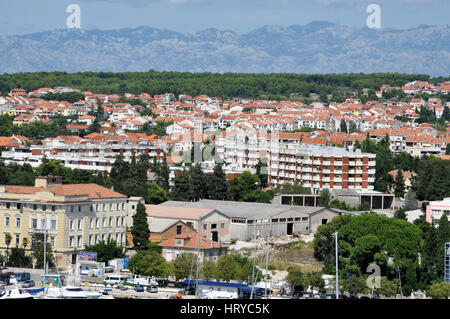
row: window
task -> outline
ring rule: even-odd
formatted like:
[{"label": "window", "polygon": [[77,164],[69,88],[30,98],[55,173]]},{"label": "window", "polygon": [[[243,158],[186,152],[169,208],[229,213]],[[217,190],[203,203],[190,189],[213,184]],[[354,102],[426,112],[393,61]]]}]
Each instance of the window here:
[{"label": "window", "polygon": [[20,234],[15,234],[15,243],[17,247],[20,243]]},{"label": "window", "polygon": [[10,209],[10,203],[6,203],[6,209]]},{"label": "window", "polygon": [[31,225],[33,229],[37,229],[37,219],[32,219],[32,225]]},{"label": "window", "polygon": [[120,217],[116,217],[116,227],[120,225]]},{"label": "window", "polygon": [[177,235],[181,234],[182,232],[182,225],[177,225],[176,232],[177,230]]},{"label": "window", "polygon": [[92,239],[93,241],[93,235],[89,235],[89,245],[92,245],[93,244]]},{"label": "window", "polygon": [[21,204],[19,203],[16,204],[17,209],[20,209],[21,208]]},{"label": "window", "polygon": [[55,243],[55,237],[51,237],[50,239],[51,243],[51,246],[54,247]]},{"label": "window", "polygon": [[217,224],[212,224],[211,227],[211,229],[216,229],[217,228]]},{"label": "window", "polygon": [[47,210],[47,206],[46,205],[42,205],[42,210],[45,211]]},{"label": "window", "polygon": [[99,228],[99,218],[96,218],[95,224],[95,228]]},{"label": "window", "polygon": [[121,209],[120,208],[119,203],[117,203],[116,211],[117,210]]},{"label": "window", "polygon": [[125,225],[124,220],[125,217],[121,217],[121,226],[124,226]]},{"label": "window", "polygon": [[90,229],[94,228],[94,220],[91,216],[90,221]]},{"label": "window", "polygon": [[56,230],[57,226],[57,221],[53,219],[52,221],[51,219],[51,230]]},{"label": "window", "polygon": [[225,223],[221,223],[221,229],[224,229]]},{"label": "window", "polygon": [[104,243],[105,239],[105,235],[103,233],[101,236],[102,239],[101,239]]},{"label": "window", "polygon": [[82,245],[82,236],[80,235],[78,236],[77,237],[77,247],[81,247]]},{"label": "window", "polygon": [[37,204],[33,204],[33,210],[37,210]]},{"label": "window", "polygon": [[9,227],[10,223],[10,217],[9,216],[5,216],[5,227]]},{"label": "window", "polygon": [[82,219],[78,219],[78,227],[76,227],[80,230],[82,227]]},{"label": "window", "polygon": [[99,204],[96,204],[96,210],[98,213],[99,209]]},{"label": "window", "polygon": [[114,217],[109,217],[109,227],[112,227],[113,222],[112,224],[113,218]]},{"label": "window", "polygon": [[95,243],[98,243],[98,235],[95,235]]},{"label": "window", "polygon": [[103,217],[102,220],[102,227],[106,227],[106,217]]},{"label": "window", "polygon": [[103,204],[103,211],[107,210],[106,209],[106,204]]},{"label": "window", "polygon": [[207,224],[203,224],[203,230],[206,230],[207,228]]},{"label": "window", "polygon": [[74,212],[74,206],[71,206],[71,212]]},{"label": "window", "polygon": [[108,210],[112,211],[113,209],[113,204],[111,202],[110,207],[110,209]]},{"label": "window", "polygon": [[51,206],[51,210],[54,212],[56,210],[56,206]]},{"label": "window", "polygon": [[74,222],[71,218],[71,220],[69,220],[69,229],[72,230],[74,229]]},{"label": "window", "polygon": [[74,243],[74,238],[75,237],[71,236],[69,238],[69,247],[73,247]]},{"label": "window", "polygon": [[78,212],[81,212],[81,206],[79,204],[78,208]]},{"label": "window", "polygon": [[16,227],[19,228],[21,223],[21,217],[19,216],[17,217],[16,218]]},{"label": "window", "polygon": [[47,226],[46,219],[41,219],[41,228],[43,229],[47,229]]},{"label": "window", "polygon": [[125,203],[122,203],[122,210],[125,210]]},{"label": "window", "polygon": [[90,211],[93,212],[93,205],[90,205]]}]

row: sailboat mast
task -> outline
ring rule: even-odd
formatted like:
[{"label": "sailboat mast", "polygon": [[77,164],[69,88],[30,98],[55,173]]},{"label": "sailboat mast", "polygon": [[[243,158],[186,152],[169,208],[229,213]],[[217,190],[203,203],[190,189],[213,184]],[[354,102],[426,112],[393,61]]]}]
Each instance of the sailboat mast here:
[{"label": "sailboat mast", "polygon": [[335,235],[335,253],[336,271],[336,299],[340,298],[339,297],[338,282],[338,234],[336,230]]},{"label": "sailboat mast", "polygon": [[201,218],[199,218],[198,223],[198,239],[197,256],[196,273],[196,288],[195,293],[197,299],[198,297],[198,286],[199,268],[200,248],[200,244],[201,228],[200,226]]}]

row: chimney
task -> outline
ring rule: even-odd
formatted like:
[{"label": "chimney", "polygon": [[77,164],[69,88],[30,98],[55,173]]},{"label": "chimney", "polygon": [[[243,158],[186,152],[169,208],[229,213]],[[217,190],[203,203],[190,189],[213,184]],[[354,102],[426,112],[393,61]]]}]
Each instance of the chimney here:
[{"label": "chimney", "polygon": [[48,176],[40,176],[35,178],[35,187],[42,187],[40,188],[52,187],[60,185],[62,185],[62,177],[54,176],[50,175]]}]

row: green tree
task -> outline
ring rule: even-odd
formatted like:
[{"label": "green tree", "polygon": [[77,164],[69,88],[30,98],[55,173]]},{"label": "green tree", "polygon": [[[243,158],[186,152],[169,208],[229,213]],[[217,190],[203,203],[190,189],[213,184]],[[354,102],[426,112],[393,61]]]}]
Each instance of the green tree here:
[{"label": "green tree", "polygon": [[201,274],[203,278],[208,279],[214,279],[216,275],[216,264],[214,261],[210,260],[204,260],[201,265]]},{"label": "green tree", "polygon": [[191,186],[192,194],[192,200],[197,201],[201,199],[207,199],[208,197],[208,189],[207,180],[205,175],[199,163],[196,164],[191,166],[189,172],[189,177]]},{"label": "green tree", "polygon": [[[35,259],[35,267],[38,268],[44,268],[44,244],[45,243],[41,242],[36,245],[36,246],[33,252],[33,256]],[[47,243],[46,246],[46,254],[45,252],[46,260],[47,264],[50,268],[55,266],[55,261],[54,257],[50,243]]]},{"label": "green tree", "polygon": [[356,239],[354,245],[350,251],[350,257],[352,261],[359,265],[361,269],[366,269],[369,264],[374,261],[374,257],[376,253],[380,251],[381,243],[379,239],[374,235],[369,234]]},{"label": "green tree", "polygon": [[195,274],[196,268],[197,255],[192,253],[181,253],[173,262],[173,270],[174,274],[177,279],[177,280],[182,279],[187,279],[192,278],[192,275]]},{"label": "green tree", "polygon": [[171,200],[178,201],[189,201],[193,198],[192,193],[193,195],[192,185],[191,185],[189,172],[185,170],[181,171],[177,171],[175,175],[174,181],[174,185],[171,190],[170,197]]},{"label": "green tree", "polygon": [[449,222],[447,217],[444,213],[439,220],[439,225],[437,229],[437,243],[438,243],[437,247],[439,256],[437,262],[438,278],[443,279],[444,272],[445,244],[446,242],[450,242],[450,229]]},{"label": "green tree", "polygon": [[340,125],[340,131],[345,133],[349,133],[348,132],[347,126],[345,120],[341,120]]},{"label": "green tree", "polygon": [[323,189],[319,197],[318,202],[320,207],[328,207],[331,199],[331,195],[329,190],[325,188],[326,189]]},{"label": "green tree", "polygon": [[160,254],[153,250],[140,250],[130,259],[127,268],[137,274],[147,276],[153,276],[161,278],[167,278],[170,274],[170,268],[165,259]]},{"label": "green tree", "polygon": [[420,281],[422,285],[428,286],[430,283],[438,278],[439,274],[437,266],[440,255],[437,235],[436,229],[433,227],[429,227],[431,228],[427,231],[423,247],[421,252],[422,254],[422,261],[420,267]]},{"label": "green tree", "polygon": [[381,277],[380,283],[380,287],[376,289],[376,293],[388,297],[394,296],[398,293],[399,289],[398,285],[392,281],[388,280],[388,278],[386,277]]},{"label": "green tree", "polygon": [[427,295],[431,297],[433,299],[448,299],[450,296],[450,283],[446,282],[439,282],[430,286],[430,287],[427,291]]},{"label": "green tree", "polygon": [[8,262],[7,266],[20,267],[31,267],[32,263],[30,258],[25,254],[25,249],[23,248],[13,247],[15,248],[12,248],[10,253],[8,256]]},{"label": "green tree", "polygon": [[85,246],[84,251],[95,252],[97,253],[97,261],[106,263],[110,260],[117,258],[121,258],[125,257],[124,247],[120,245],[115,241],[110,238],[108,238],[106,242],[102,241],[93,245]]},{"label": "green tree", "polygon": [[133,225],[131,228],[131,235],[132,233],[134,247],[139,250],[140,249],[146,249],[150,240],[149,241],[150,234],[149,225],[148,225],[146,209],[144,205],[140,201],[137,205],[136,213],[133,216]]},{"label": "green tree", "polygon": [[213,174],[209,175],[210,182],[209,193],[210,199],[219,200],[230,200],[230,194],[228,186],[228,181],[227,176],[223,170],[222,166],[219,162],[214,168]]},{"label": "green tree", "polygon": [[239,277],[240,269],[238,261],[231,254],[227,254],[227,255],[222,256],[218,259],[216,269],[216,278],[228,282]]},{"label": "green tree", "polygon": [[153,182],[152,183],[148,183],[148,194],[147,198],[149,203],[155,205],[159,204],[168,200],[168,195],[166,191],[163,188],[159,187],[157,183]]},{"label": "green tree", "polygon": [[398,170],[397,173],[395,181],[394,191],[395,197],[402,198],[404,197],[405,193],[405,184],[402,170]]},{"label": "green tree", "polygon": [[406,221],[407,220],[407,216],[404,209],[402,208],[400,208],[396,210],[394,214],[393,218],[401,219]]}]

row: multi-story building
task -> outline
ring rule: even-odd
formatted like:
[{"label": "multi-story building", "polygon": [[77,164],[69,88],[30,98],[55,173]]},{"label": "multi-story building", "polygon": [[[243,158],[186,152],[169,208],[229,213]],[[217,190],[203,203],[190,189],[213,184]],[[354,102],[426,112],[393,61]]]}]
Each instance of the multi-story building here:
[{"label": "multi-story building", "polygon": [[217,152],[227,166],[241,171],[248,170],[254,173],[256,165],[259,161],[266,164],[269,184],[275,187],[285,183],[293,183],[297,182],[317,192],[324,188],[339,189],[372,190],[375,177],[375,154],[363,153],[359,150],[353,151],[338,147],[310,144],[305,144],[313,138],[306,136],[302,136],[302,133],[273,133],[259,134],[262,132],[250,131],[249,133],[225,134],[220,135],[216,141],[219,148]]},{"label": "multi-story building", "polygon": [[372,190],[375,177],[375,154],[361,153],[360,150],[350,151],[339,147],[321,146],[311,145],[307,146],[291,145],[280,145],[279,149],[270,151],[268,164],[269,174],[269,183],[275,187],[285,183],[293,183],[297,182],[301,184],[305,187],[309,187],[316,193],[325,188],[332,189],[339,189]]},{"label": "multi-story building", "polygon": [[78,252],[88,245],[92,245],[110,238],[121,244],[125,244],[126,234],[127,196],[113,191],[95,184],[72,184],[62,185],[60,177],[49,176],[36,178],[34,186],[0,186],[0,249],[4,254],[7,247],[5,239],[6,234],[10,234],[12,238],[10,247],[23,247],[25,237],[29,244],[26,250],[33,250],[38,242],[43,242],[45,233],[47,242],[51,244],[54,251],[58,267],[66,268],[70,265],[76,265]]},{"label": "multi-story building", "polygon": [[447,216],[450,220],[450,198],[445,198],[441,201],[433,201],[429,202],[429,205],[427,205],[426,210],[426,221],[430,223],[434,226],[437,226],[439,223],[439,221],[443,214],[447,215]]},{"label": "multi-story building", "polygon": [[34,168],[39,166],[42,162],[44,156],[49,160],[59,161],[63,165],[72,169],[80,169],[98,172],[110,172],[117,155],[122,155],[125,161],[131,162],[133,156],[139,157],[140,153],[146,153],[152,161],[155,156],[161,163],[165,147],[160,140],[150,141],[139,136],[132,136],[128,133],[132,138],[125,136],[108,136],[101,139],[93,138],[89,139],[85,139],[75,136],[62,136],[52,139],[45,140],[43,145],[23,146],[12,147],[7,151],[1,152],[1,157],[6,164],[29,164]]}]

